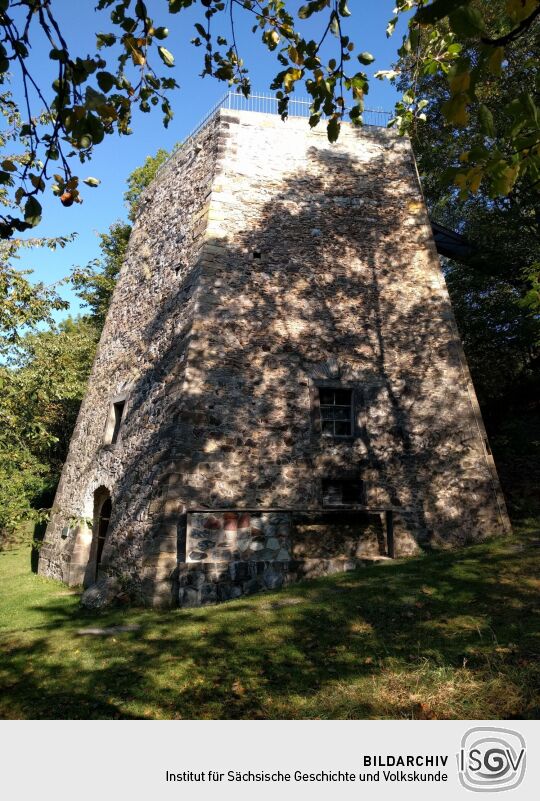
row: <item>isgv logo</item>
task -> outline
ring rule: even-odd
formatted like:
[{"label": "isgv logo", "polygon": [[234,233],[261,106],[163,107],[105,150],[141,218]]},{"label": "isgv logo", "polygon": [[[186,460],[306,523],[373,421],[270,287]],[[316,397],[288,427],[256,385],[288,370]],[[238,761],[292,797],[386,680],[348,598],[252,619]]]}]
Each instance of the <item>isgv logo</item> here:
[{"label": "isgv logo", "polygon": [[526,765],[526,745],[522,734],[512,730],[492,727],[475,727],[468,730],[462,738],[460,751],[457,756],[460,783],[468,790],[480,792],[494,792],[510,790],[518,786],[523,781]]}]

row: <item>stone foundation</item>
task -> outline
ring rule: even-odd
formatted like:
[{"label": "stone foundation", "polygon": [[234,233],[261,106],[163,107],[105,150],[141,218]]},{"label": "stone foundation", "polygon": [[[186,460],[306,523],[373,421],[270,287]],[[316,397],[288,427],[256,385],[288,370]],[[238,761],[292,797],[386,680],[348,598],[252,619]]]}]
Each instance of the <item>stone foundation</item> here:
[{"label": "stone foundation", "polygon": [[[266,590],[274,590],[301,580],[352,570],[360,566],[388,559],[384,515],[362,510],[350,510],[312,512],[308,511],[232,510],[193,511],[186,514],[186,558],[178,562],[178,606],[195,606],[211,604]],[[419,549],[403,528],[394,542],[400,555],[407,555]]]},{"label": "stone foundation", "polygon": [[[239,561],[215,563],[180,564],[178,570],[178,606],[183,607],[195,607],[218,603],[261,592],[276,590],[302,580],[353,570],[358,567],[373,563],[377,559],[310,559],[275,562],[261,561]],[[386,557],[378,557],[378,561],[384,561]]]}]

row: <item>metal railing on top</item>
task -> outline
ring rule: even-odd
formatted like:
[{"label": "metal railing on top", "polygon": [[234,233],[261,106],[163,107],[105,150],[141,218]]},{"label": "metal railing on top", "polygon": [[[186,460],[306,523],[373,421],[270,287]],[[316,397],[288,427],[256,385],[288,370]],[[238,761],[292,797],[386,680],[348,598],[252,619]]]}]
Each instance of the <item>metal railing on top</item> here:
[{"label": "metal railing on top", "polygon": [[[224,103],[219,107],[241,111],[251,111],[270,114],[278,114],[278,100],[274,96],[255,93],[246,98],[241,93],[228,92],[223,99]],[[381,109],[365,109],[362,116],[365,126],[386,127],[391,118],[391,114]],[[297,98],[291,95],[289,98],[288,113],[290,117],[311,117],[310,109],[312,101],[307,98]]]},{"label": "metal railing on top", "polygon": [[[278,99],[274,96],[254,93],[247,97],[240,93],[228,91],[208,112],[204,117],[187,135],[179,146],[175,148],[172,154],[161,166],[158,171],[159,173],[174,154],[197,134],[220,109],[228,109],[236,111],[247,111],[278,115]],[[379,109],[365,109],[362,115],[365,126],[386,128],[392,116],[389,112]],[[288,113],[290,117],[300,117],[309,118],[311,114],[310,110],[311,100],[304,98],[296,98],[291,96],[289,100]],[[324,120],[320,123],[324,125]]]}]

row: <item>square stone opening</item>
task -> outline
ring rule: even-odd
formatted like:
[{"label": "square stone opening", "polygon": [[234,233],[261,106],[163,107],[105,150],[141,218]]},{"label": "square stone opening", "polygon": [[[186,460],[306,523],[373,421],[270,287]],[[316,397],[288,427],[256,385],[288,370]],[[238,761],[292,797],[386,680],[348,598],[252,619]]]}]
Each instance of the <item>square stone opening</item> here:
[{"label": "square stone opening", "polygon": [[113,401],[110,407],[105,431],[104,440],[104,445],[114,445],[118,441],[123,420],[125,414],[126,400],[125,398],[120,398]]},{"label": "square stone opening", "polygon": [[365,505],[365,487],[364,483],[360,478],[356,477],[336,478],[328,478],[322,480],[322,489],[323,507],[352,507]]}]

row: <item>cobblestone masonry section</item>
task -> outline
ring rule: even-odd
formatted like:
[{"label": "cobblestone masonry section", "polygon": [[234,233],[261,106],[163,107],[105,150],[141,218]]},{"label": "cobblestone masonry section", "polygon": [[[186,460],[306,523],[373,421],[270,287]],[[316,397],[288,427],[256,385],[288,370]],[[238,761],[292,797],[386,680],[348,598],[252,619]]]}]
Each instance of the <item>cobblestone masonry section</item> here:
[{"label": "cobblestone masonry section", "polygon": [[[322,480],[350,476],[363,479],[367,508],[396,508],[396,554],[405,556],[420,547],[455,546],[503,531],[509,523],[433,241],[409,142],[390,131],[344,127],[338,143],[330,146],[323,129],[310,131],[302,118],[282,123],[278,116],[222,111],[170,161],[145,193],[66,462],[40,561],[40,572],[73,583],[95,580],[95,537],[84,520],[94,515],[96,492],[101,486],[112,493],[113,511],[100,571],[154,603],[170,603],[202,560],[208,572],[218,550],[228,552],[227,525],[220,518],[219,543],[196,518],[186,542],[185,511],[191,509],[274,509],[286,511],[322,511]],[[325,440],[318,429],[317,386],[324,382],[349,388],[354,394],[354,436],[341,440]],[[230,564],[269,564],[287,574],[285,522],[278,536],[238,535]],[[103,446],[103,434],[111,402],[125,397],[126,409],[117,445]]]},{"label": "cobblestone masonry section", "polygon": [[335,512],[238,512],[232,511],[192,512],[187,515],[187,536],[184,562],[254,561],[283,562],[295,558],[360,558],[387,554],[382,523],[378,515],[369,515],[364,512],[343,511],[340,515]]},{"label": "cobblestone masonry section", "polygon": [[260,592],[279,589],[298,581],[351,570],[368,564],[372,564],[374,560],[333,558],[331,559],[311,559],[283,561],[237,561],[199,564],[187,563],[179,565],[178,574],[178,604],[183,607],[193,607],[217,603]]}]

